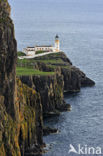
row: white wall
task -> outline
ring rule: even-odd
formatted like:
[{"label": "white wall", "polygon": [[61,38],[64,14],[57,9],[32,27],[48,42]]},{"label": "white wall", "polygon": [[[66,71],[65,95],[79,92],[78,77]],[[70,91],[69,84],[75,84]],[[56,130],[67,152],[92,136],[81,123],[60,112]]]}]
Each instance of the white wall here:
[{"label": "white wall", "polygon": [[55,47],[35,47],[35,51],[52,51],[54,48]]},{"label": "white wall", "polygon": [[35,55],[35,51],[28,51],[27,54],[28,56],[33,55]]}]

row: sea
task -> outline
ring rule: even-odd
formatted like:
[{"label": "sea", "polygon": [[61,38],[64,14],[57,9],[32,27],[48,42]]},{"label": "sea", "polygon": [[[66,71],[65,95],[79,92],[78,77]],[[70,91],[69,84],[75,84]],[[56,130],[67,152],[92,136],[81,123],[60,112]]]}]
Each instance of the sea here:
[{"label": "sea", "polygon": [[[15,27],[15,34],[18,44],[18,51],[22,51],[24,47],[45,44],[54,45],[55,35],[58,34],[60,38],[60,47],[66,54],[70,59],[75,67],[76,66],[86,73],[87,76],[95,81],[96,85],[94,87],[90,87],[82,88],[80,92],[75,94],[68,95],[67,93],[65,96],[65,101],[71,104],[72,110],[69,112],[64,112],[58,117],[51,118],[45,121],[45,125],[50,126],[53,128],[59,128],[59,134],[53,134],[44,137],[44,141],[47,145],[49,151],[41,156],[68,156],[85,155],[89,156],[98,155],[103,155],[103,91],[103,0],[9,0],[12,10],[11,14]],[[71,146],[77,151],[72,151],[70,152]],[[92,147],[93,148],[90,152],[88,149]],[[101,152],[96,150],[101,148]]]}]

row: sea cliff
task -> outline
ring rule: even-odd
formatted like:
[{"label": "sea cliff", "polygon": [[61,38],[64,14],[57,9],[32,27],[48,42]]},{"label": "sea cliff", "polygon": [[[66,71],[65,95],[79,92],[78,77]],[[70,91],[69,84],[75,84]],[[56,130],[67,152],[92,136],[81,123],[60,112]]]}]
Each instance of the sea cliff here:
[{"label": "sea cliff", "polygon": [[[55,115],[60,113],[60,111],[68,110],[70,109],[70,105],[67,105],[64,100],[64,94],[62,93],[66,92],[70,93],[79,92],[81,87],[86,86],[91,86],[95,84],[94,81],[93,81],[86,76],[81,70],[73,66],[72,63],[65,54],[64,52],[58,52],[60,53],[53,54],[49,54],[45,56],[39,57],[32,59],[30,59],[18,60],[17,65],[19,68],[24,69],[28,68],[28,70],[31,70],[31,67],[34,71],[34,73],[29,75],[29,72],[27,75],[26,72],[22,74],[22,72],[18,73],[18,76],[21,81],[26,84],[33,89],[35,89],[39,94],[40,92],[42,106],[43,108],[43,114],[44,116],[48,116]],[[45,75],[38,73],[38,74],[35,72],[36,70],[44,72],[44,73],[47,72],[47,75]],[[55,74],[50,74],[53,73]]]},{"label": "sea cliff", "polygon": [[30,147],[33,145],[35,153],[41,152],[41,147],[43,146],[42,135],[43,120],[42,119],[42,108],[40,96],[36,91],[21,83],[21,82],[18,78],[16,81],[16,70],[17,50],[17,46],[14,34],[14,26],[10,17],[10,7],[7,1],[1,0],[0,1],[0,156],[20,156],[25,154],[23,153],[27,153],[30,152]]},{"label": "sea cliff", "polygon": [[78,92],[82,86],[91,86],[95,84],[93,81],[86,77],[84,73],[77,68],[73,66],[71,62],[63,52],[58,53],[56,54],[52,54],[40,57],[33,59],[29,59],[17,60],[17,44],[15,39],[14,30],[14,26],[12,21],[10,17],[10,11],[11,9],[7,1],[8,0],[0,0],[0,156],[20,156],[33,154],[42,152],[42,147],[44,146],[43,139],[43,133],[48,134],[47,130],[54,131],[49,129],[44,128],[43,123],[43,117],[46,117],[54,115],[59,115],[61,111],[67,111],[70,109],[70,105],[65,103],[63,93],[66,92],[70,93],[71,92]]}]

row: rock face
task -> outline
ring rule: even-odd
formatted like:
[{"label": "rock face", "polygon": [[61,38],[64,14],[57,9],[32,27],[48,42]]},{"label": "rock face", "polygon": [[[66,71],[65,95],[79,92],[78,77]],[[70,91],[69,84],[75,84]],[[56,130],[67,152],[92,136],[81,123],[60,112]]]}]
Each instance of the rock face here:
[{"label": "rock face", "polygon": [[14,35],[14,27],[12,21],[9,16],[10,12],[10,7],[7,1],[1,0],[0,1],[0,94],[4,96],[4,103],[7,111],[10,115],[14,116],[15,114],[14,98],[15,82],[15,72],[16,64],[17,50],[16,41]]},{"label": "rock face", "polygon": [[85,74],[79,69],[73,66],[68,67],[70,68],[63,68],[62,66],[61,70],[64,78],[64,91],[67,92],[71,92],[71,93],[80,91],[81,86],[82,87],[86,87],[95,85],[95,82],[87,77],[86,74]]},{"label": "rock face", "polygon": [[42,108],[40,99],[40,95],[36,93],[37,92],[33,90],[27,86],[21,83],[22,82],[18,79],[17,78],[16,95],[15,99],[16,115],[17,117],[15,121],[7,112],[4,105],[4,98],[2,97],[0,97],[0,141],[0,155],[5,156],[20,156],[30,152],[32,144],[35,148],[34,153],[37,152],[41,152],[41,146],[43,145],[42,136],[42,129],[43,125],[42,118]]},{"label": "rock face", "polygon": [[63,72],[61,72],[63,76],[64,80],[64,92],[76,92],[80,91],[81,86],[81,82],[79,78],[78,73],[74,70],[76,69],[72,69],[70,66],[70,69],[66,68],[61,68],[61,71]]},{"label": "rock face", "polygon": [[18,141],[21,153],[23,155],[29,152],[30,152],[32,145],[35,146],[36,146],[34,152],[34,153],[37,152],[39,153],[41,151],[40,149],[43,144],[42,136],[43,134],[43,127],[42,112],[42,108],[40,96],[36,91],[21,83],[21,82],[18,78],[17,81],[17,87],[16,106],[18,114],[18,121],[19,123],[17,124],[18,130]]},{"label": "rock face", "polygon": [[[65,54],[64,52],[60,52],[57,54],[53,54],[44,56],[37,58],[34,59],[36,63],[37,60],[37,62],[35,68],[39,69],[43,71],[55,71],[57,72],[59,68],[59,72],[61,69],[61,75],[63,75],[64,85],[64,91],[69,92],[76,92],[80,91],[80,88],[86,86],[84,87],[88,86],[92,86],[95,85],[95,82],[87,77],[85,73],[84,73],[78,68],[74,66],[73,65],[72,63]],[[43,61],[45,60],[49,60],[49,61],[45,63]]]},{"label": "rock face", "polygon": [[18,78],[17,80],[17,84],[15,79],[16,75],[15,71],[16,65],[17,51],[17,47],[15,38],[14,33],[14,27],[11,19],[10,18],[10,7],[7,1],[5,0],[0,0],[0,156],[22,156],[30,151],[31,151],[32,144],[34,148],[32,148],[34,153],[37,152],[37,153],[41,152],[41,146],[43,145],[42,136],[42,127],[43,123],[42,116],[42,109],[40,96],[36,91],[21,83],[21,82]]},{"label": "rock face", "polygon": [[36,76],[38,75],[32,76],[25,76],[23,75],[19,77],[21,79],[22,83],[25,83],[26,84],[33,89],[34,89],[39,93],[41,97],[41,101],[43,108],[43,114],[49,116],[55,115],[58,114],[59,116],[59,111],[68,110],[70,110],[70,105],[66,105],[64,101],[63,91],[64,92],[72,93],[80,91],[80,88],[84,86],[91,86],[95,84],[94,81],[93,81],[86,77],[86,75],[79,69],[73,66],[71,62],[63,52],[61,52],[57,54],[52,54],[44,56],[29,60],[29,61],[24,64],[22,62],[19,62],[18,66],[22,66],[25,67],[32,66],[32,68],[37,69],[41,71],[47,72],[51,72],[51,71],[55,73],[54,75],[42,76]]},{"label": "rock face", "polygon": [[58,111],[66,105],[64,101],[63,90],[64,87],[63,76],[62,76],[58,74],[53,74],[55,75],[41,76],[21,76],[20,78],[22,82],[26,84],[30,87],[34,89],[40,94],[42,106],[43,106],[43,114],[46,115],[50,115],[51,112],[56,114],[60,113]]},{"label": "rock face", "polygon": [[[19,80],[19,78],[15,79],[16,75],[15,70],[16,66],[17,50],[17,46],[14,34],[14,27],[11,19],[10,18],[10,7],[7,0],[0,0],[0,156],[21,156],[40,153],[42,152],[42,147],[44,146],[42,138],[43,133],[56,132],[56,129],[53,130],[48,128],[43,130],[43,113],[50,116],[55,114],[59,114],[59,111],[68,110],[69,106],[65,104],[63,97],[64,90],[72,92],[79,91],[82,86],[88,86],[94,85],[94,82],[88,78],[87,78],[85,74],[75,67],[73,67],[71,61],[67,58],[65,54],[63,53],[54,54],[39,58],[31,60],[28,65],[32,66],[33,68],[38,69],[44,71],[54,71],[54,75],[38,76],[39,75],[32,76],[28,75],[27,77],[22,75]],[[21,63],[22,67],[24,65]],[[43,106],[43,111],[41,110]]]}]

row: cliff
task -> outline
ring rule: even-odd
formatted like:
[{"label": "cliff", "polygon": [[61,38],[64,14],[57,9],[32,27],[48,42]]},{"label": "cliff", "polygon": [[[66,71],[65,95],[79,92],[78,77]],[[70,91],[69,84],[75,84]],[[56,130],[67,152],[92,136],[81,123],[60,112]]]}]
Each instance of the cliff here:
[{"label": "cliff", "polygon": [[[42,147],[44,146],[42,138],[43,132],[45,135],[49,133],[49,131],[56,132],[56,129],[54,130],[47,128],[43,129],[43,115],[50,116],[55,114],[59,115],[59,111],[68,110],[71,105],[67,105],[64,101],[63,94],[64,91],[71,92],[75,92],[79,91],[82,86],[90,86],[95,84],[93,81],[86,77],[84,73],[77,68],[73,66],[71,62],[64,53],[51,54],[46,56],[28,60],[17,60],[17,46],[14,33],[14,26],[10,17],[10,11],[11,9],[7,1],[8,0],[0,0],[0,156],[17,156],[30,155],[30,153],[34,154],[42,152]],[[16,80],[16,69],[18,78]],[[17,61],[18,67],[16,68],[16,63]]]},{"label": "cliff", "polygon": [[16,41],[14,35],[14,24],[13,26],[12,21],[9,16],[10,12],[10,7],[6,0],[5,1],[1,0],[0,1],[0,94],[4,96],[4,102],[6,109],[6,110],[10,115],[14,116],[15,114],[14,96],[15,84],[15,72],[16,64],[17,50]]},{"label": "cliff", "polygon": [[17,79],[16,98],[16,103],[18,115],[18,122],[17,126],[18,132],[18,141],[21,153],[23,155],[31,151],[33,145],[33,152],[36,153],[36,152],[38,153],[42,151],[41,148],[43,145],[42,134],[43,136],[43,125],[42,112],[42,108],[40,96],[36,91],[23,84],[22,83],[19,79]]},{"label": "cliff", "polygon": [[0,1],[0,156],[20,156],[26,154],[31,151],[31,147],[33,146],[33,153],[40,153],[41,151],[41,146],[43,146],[42,135],[43,120],[42,119],[42,108],[40,96],[36,91],[21,83],[21,82],[18,78],[16,81],[16,71],[15,73],[16,68],[17,50],[17,46],[14,34],[14,26],[11,19],[10,18],[10,7],[7,1],[1,0]]},{"label": "cliff", "polygon": [[64,87],[63,76],[62,76],[58,74],[53,74],[55,75],[42,76],[38,75],[34,76],[21,76],[20,78],[22,82],[26,84],[30,87],[34,89],[39,93],[40,93],[41,101],[43,108],[43,112],[44,116],[50,116],[56,114],[60,115],[59,114],[59,111],[62,110],[66,109],[66,105],[64,101],[63,90]]},{"label": "cliff", "polygon": [[[60,52],[56,54],[52,54],[44,56],[37,58],[34,59],[34,64],[38,63],[37,64],[39,69],[43,71],[58,71],[58,68],[61,69],[61,75],[63,75],[64,85],[64,91],[69,92],[76,92],[80,91],[80,88],[86,86],[84,87],[91,86],[95,85],[95,82],[87,77],[85,73],[83,72],[78,68],[74,66],[73,65],[69,58],[68,58],[64,52]],[[35,68],[37,67],[36,65]]]},{"label": "cliff", "polygon": [[[68,110],[69,110],[70,106],[65,104],[64,99],[63,92],[66,92],[71,93],[80,91],[80,88],[84,86],[91,86],[95,84],[95,82],[90,79],[79,69],[73,66],[72,63],[63,52],[58,52],[60,53],[46,55],[46,56],[39,57],[32,59],[30,59],[18,60],[17,64],[21,71],[22,67],[25,71],[25,73],[18,73],[18,75],[22,82],[26,84],[30,87],[34,89],[39,93],[40,93],[42,106],[43,106],[43,112],[44,116],[47,115],[59,114],[59,111]],[[28,71],[30,71],[32,68],[34,72],[29,74],[29,72],[26,75],[26,68],[28,68]],[[47,75],[44,75],[36,72],[36,70],[44,72],[44,73],[47,72]],[[53,72],[55,73],[53,74],[49,74]]]},{"label": "cliff", "polygon": [[31,151],[31,147],[33,146],[33,152],[35,153],[37,152],[38,153],[42,151],[41,148],[43,144],[42,137],[42,129],[43,125],[42,114],[42,108],[40,99],[40,95],[36,93],[36,91],[21,83],[22,82],[18,79],[17,78],[16,95],[15,99],[16,113],[17,117],[15,121],[7,112],[4,105],[4,98],[2,97],[0,97],[0,141],[0,155],[5,156],[20,156],[25,154]]}]

